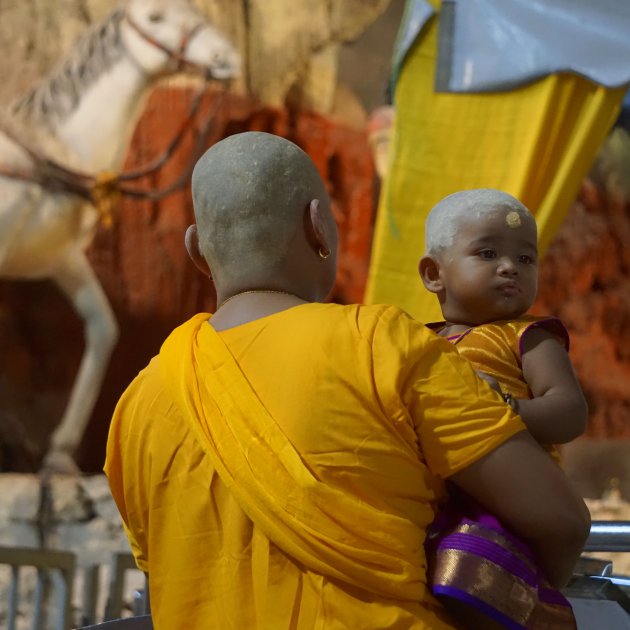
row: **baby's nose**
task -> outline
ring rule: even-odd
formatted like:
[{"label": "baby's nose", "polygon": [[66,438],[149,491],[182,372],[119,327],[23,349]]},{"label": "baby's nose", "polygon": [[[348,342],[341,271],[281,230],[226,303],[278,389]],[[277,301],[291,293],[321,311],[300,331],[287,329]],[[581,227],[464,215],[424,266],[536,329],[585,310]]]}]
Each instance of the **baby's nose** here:
[{"label": "baby's nose", "polygon": [[518,275],[518,266],[509,258],[505,257],[500,259],[498,268],[498,272],[502,275],[507,275],[511,276],[514,275]]}]

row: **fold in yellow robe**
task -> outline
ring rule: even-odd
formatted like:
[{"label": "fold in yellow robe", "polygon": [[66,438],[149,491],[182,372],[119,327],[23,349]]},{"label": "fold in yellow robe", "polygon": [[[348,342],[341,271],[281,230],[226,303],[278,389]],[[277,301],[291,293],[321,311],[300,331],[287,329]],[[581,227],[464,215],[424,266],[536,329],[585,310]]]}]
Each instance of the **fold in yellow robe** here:
[{"label": "fold in yellow robe", "polygon": [[305,304],[217,334],[207,322],[209,314],[198,315],[172,333],[159,354],[128,388],[118,405],[111,425],[105,469],[139,567],[149,573],[154,625],[159,629],[294,628],[451,628],[446,615],[426,590],[423,541],[437,501],[444,498],[443,479],[488,453],[525,426],[447,343],[394,307]]}]

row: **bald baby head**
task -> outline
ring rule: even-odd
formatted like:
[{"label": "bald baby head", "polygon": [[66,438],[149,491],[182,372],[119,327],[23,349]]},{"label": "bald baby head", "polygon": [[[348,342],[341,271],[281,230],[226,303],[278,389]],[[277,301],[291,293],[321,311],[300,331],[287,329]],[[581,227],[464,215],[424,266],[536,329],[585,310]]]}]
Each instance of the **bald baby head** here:
[{"label": "bald baby head", "polygon": [[192,194],[201,250],[216,275],[243,276],[274,268],[285,260],[289,247],[311,199],[326,199],[326,192],[315,165],[304,151],[288,140],[264,132],[248,132],[231,136],[211,147],[196,164],[192,178]]},{"label": "bald baby head", "polygon": [[486,215],[502,210],[506,212],[506,224],[516,227],[526,221],[531,221],[535,225],[535,221],[532,214],[518,199],[500,190],[484,188],[457,192],[447,196],[432,208],[425,223],[425,250],[427,256],[438,256],[453,244],[456,234],[462,222],[479,219]]}]

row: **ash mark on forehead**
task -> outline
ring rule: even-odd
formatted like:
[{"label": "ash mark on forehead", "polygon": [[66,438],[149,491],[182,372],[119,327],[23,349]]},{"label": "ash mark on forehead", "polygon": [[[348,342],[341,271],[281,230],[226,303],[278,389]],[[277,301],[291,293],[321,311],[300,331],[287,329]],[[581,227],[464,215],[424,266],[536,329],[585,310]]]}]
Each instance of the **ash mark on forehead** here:
[{"label": "ash mark on forehead", "polygon": [[505,217],[505,221],[508,227],[512,228],[516,228],[522,226],[522,220],[519,213],[515,211],[512,211],[507,213]]}]

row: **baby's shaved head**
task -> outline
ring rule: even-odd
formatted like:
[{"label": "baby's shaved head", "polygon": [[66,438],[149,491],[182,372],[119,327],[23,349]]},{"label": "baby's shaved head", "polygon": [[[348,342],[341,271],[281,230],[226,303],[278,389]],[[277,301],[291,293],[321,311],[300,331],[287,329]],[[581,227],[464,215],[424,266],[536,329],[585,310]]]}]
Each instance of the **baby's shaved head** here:
[{"label": "baby's shaved head", "polygon": [[260,132],[247,132],[228,137],[210,148],[196,164],[192,178],[192,194],[201,250],[215,273],[227,274],[231,277],[242,276],[272,268],[284,261],[289,246],[311,200],[315,198],[322,200],[326,197],[325,189],[317,170],[309,156],[292,142],[271,134]]},{"label": "baby's shaved head", "polygon": [[427,256],[438,256],[453,244],[457,231],[464,220],[475,219],[500,210],[506,211],[506,223],[512,227],[516,227],[527,220],[535,223],[533,215],[520,201],[511,195],[496,189],[474,189],[454,193],[444,198],[431,209],[425,224],[425,250]]}]

